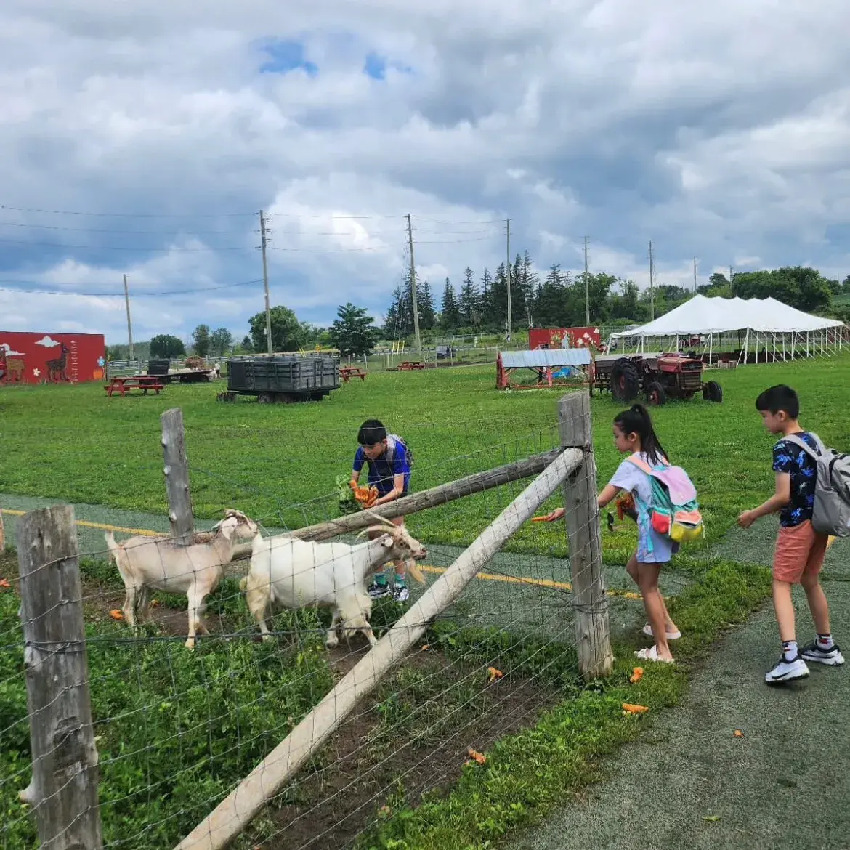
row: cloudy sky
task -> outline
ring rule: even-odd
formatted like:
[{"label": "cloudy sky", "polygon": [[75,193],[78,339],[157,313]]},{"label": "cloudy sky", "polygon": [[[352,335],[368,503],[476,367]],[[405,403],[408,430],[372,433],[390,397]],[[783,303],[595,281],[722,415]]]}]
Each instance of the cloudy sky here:
[{"label": "cloudy sky", "polygon": [[478,0],[401,3],[396,0],[144,0],[4,0],[0,19],[0,330],[104,332],[111,343],[126,341],[122,275],[128,274],[136,340],[165,331],[185,338],[199,322],[245,335],[248,317],[264,308],[257,210],[268,211],[271,304],[285,304],[303,320],[327,325],[345,300],[382,314],[406,263],[406,213],[412,214],[418,271],[441,291],[445,276],[458,283],[466,266],[494,268],[505,256],[504,219],[510,217],[513,251],[529,250],[539,267],[581,268],[583,236],[590,237],[590,268],[647,282],[647,242],[653,240],[660,283],[692,282],[695,255],[702,281],[715,270],[811,263],[833,278],[850,274],[850,5],[844,0],[715,0],[710,4],[671,0],[642,4],[627,0]]}]

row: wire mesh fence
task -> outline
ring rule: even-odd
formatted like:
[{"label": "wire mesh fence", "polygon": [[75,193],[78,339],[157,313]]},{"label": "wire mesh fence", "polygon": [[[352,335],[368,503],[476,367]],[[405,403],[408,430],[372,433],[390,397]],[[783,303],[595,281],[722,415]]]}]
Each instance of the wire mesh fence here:
[{"label": "wire mesh fence", "polygon": [[[634,604],[624,596],[613,601],[602,580],[589,432],[577,409],[555,426],[414,466],[415,474],[451,498],[464,478],[545,455],[537,478],[517,478],[412,515],[407,527],[414,540],[398,540],[377,516],[356,516],[373,531],[359,542],[354,530],[331,543],[287,540],[278,553],[268,541],[281,533],[338,522],[342,513],[337,490],[292,505],[269,492],[260,544],[254,540],[254,521],[233,512],[187,547],[145,534],[123,542],[86,535],[78,551],[59,553],[49,548],[32,575],[56,577],[79,563],[80,585],[35,612],[18,617],[24,586],[9,557],[2,564],[8,587],[0,591],[0,728],[4,744],[0,774],[0,848],[35,846],[39,815],[67,797],[69,784],[95,785],[105,848],[215,847],[227,833],[236,847],[295,848],[354,845],[398,808],[448,787],[466,771],[487,770],[487,752],[497,739],[528,726],[548,707],[581,690],[589,657],[605,672],[608,603]],[[27,709],[27,687],[45,659],[83,653],[88,675],[67,681],[45,704],[57,708],[84,684],[91,695],[91,738],[98,764],[83,770],[65,739],[81,744],[83,721],[48,724],[53,786],[30,784],[34,758],[38,777],[42,755],[30,749],[31,726],[46,720]],[[370,598],[364,587],[391,543],[390,585],[403,560],[414,556],[427,584],[416,584],[409,564],[410,603]],[[77,640],[33,638],[35,622],[78,607],[84,632]],[[569,479],[566,522],[569,536],[527,522]],[[249,611],[244,591],[252,574],[268,590],[261,612],[270,633],[259,641],[257,610]],[[213,471],[190,464],[193,493],[221,484]],[[66,838],[83,825],[84,806],[61,829]],[[323,595],[321,581],[331,576],[331,606]],[[535,535],[550,542],[532,546],[520,536]],[[270,546],[272,564],[259,557],[263,545]],[[238,506],[231,481],[226,507]],[[256,486],[245,483],[243,492],[257,498]],[[196,629],[194,652],[183,645]],[[378,642],[372,649],[363,632],[370,630]],[[204,822],[211,810],[220,812],[215,824]],[[461,523],[456,542],[445,532]],[[281,773],[281,761],[301,770]],[[428,551],[415,550],[421,536]],[[29,808],[17,800],[24,789]]]}]

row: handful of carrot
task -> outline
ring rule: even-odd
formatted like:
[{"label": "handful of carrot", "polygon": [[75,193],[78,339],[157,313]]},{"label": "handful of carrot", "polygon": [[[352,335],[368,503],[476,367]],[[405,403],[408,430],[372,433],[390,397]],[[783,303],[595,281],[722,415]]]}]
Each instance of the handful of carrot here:
[{"label": "handful of carrot", "polygon": [[358,486],[352,482],[351,487],[355,499],[363,508],[369,508],[373,506],[378,497],[378,489],[374,486]]}]

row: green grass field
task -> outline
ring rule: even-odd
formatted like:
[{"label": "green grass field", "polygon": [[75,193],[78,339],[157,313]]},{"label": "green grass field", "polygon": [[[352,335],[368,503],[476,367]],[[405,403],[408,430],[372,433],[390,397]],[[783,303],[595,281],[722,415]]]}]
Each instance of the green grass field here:
[{"label": "green grass field", "polygon": [[[0,491],[161,513],[166,513],[160,440],[160,413],[175,405],[183,409],[196,515],[209,518],[228,505],[240,508],[267,525],[295,527],[338,515],[334,478],[349,473],[359,423],[375,415],[407,439],[415,455],[412,488],[422,489],[550,448],[557,444],[556,406],[562,390],[498,392],[492,366],[407,373],[375,373],[365,381],[344,385],[322,402],[291,405],[260,405],[246,399],[230,405],[214,401],[218,386],[171,386],[160,397],[105,398],[101,386],[0,388],[3,449],[0,459]],[[673,459],[687,468],[697,487],[706,520],[708,543],[717,540],[732,526],[739,511],[763,498],[771,487],[770,452],[772,438],[763,431],[753,402],[760,389],[784,381],[799,389],[803,424],[818,431],[827,444],[850,446],[850,423],[841,415],[850,381],[850,355],[833,358],[713,372],[726,391],[724,403],[672,402],[653,411],[657,433]],[[524,485],[518,483],[412,517],[411,528],[426,541],[466,545]],[[611,419],[622,406],[605,396],[593,398],[594,431],[600,487],[620,461],[610,438]],[[516,550],[564,553],[562,530],[536,525],[523,529],[511,544]],[[605,536],[607,560],[622,560],[632,543],[631,531]]]},{"label": "green grass field", "polygon": [[[673,562],[678,579],[688,579],[670,606],[685,635],[677,646],[677,667],[649,670],[637,687],[629,684],[640,601],[630,610],[612,608],[616,670],[608,680],[586,686],[577,675],[566,597],[533,596],[531,613],[554,611],[562,634],[529,635],[517,590],[505,594],[497,625],[467,627],[457,614],[436,624],[427,637],[434,651],[384,682],[373,706],[350,737],[370,741],[357,771],[396,753],[373,784],[393,788],[391,816],[377,822],[360,846],[425,850],[489,846],[514,827],[540,819],[569,793],[599,775],[598,758],[639,734],[639,723],[619,710],[624,701],[641,702],[656,710],[680,701],[689,667],[730,623],[742,621],[768,593],[769,575],[763,567],[708,558],[708,547],[726,535],[740,510],[760,502],[772,489],[771,436],[764,432],[753,402],[759,391],[773,383],[788,382],[800,391],[804,425],[838,448],[850,446],[850,429],[843,415],[850,374],[850,356],[712,373],[724,386],[724,404],[672,402],[653,412],[660,438],[674,461],[687,467],[698,488],[708,531],[707,541]],[[413,487],[423,489],[557,445],[556,404],[563,390],[502,393],[494,388],[494,367],[478,367],[413,373],[381,373],[343,387],[321,403],[283,406],[216,403],[214,386],[170,386],[161,397],[104,398],[101,386],[0,388],[3,452],[0,456],[0,492],[165,514],[159,415],[172,406],[183,408],[196,514],[208,518],[227,505],[240,508],[269,525],[301,525],[338,514],[334,478],[349,471],[359,422],[375,415],[408,440],[415,454]],[[276,623],[289,635],[272,646],[244,640],[203,642],[194,655],[150,624],[144,633],[151,641],[123,644],[127,627],[111,620],[105,609],[120,604],[121,584],[110,565],[85,559],[92,690],[102,774],[100,793],[107,839],[130,836],[136,850],[172,846],[330,687],[338,674],[321,645],[315,613],[280,614]],[[14,795],[29,779],[26,698],[20,660],[22,636],[15,593],[0,593],[0,635],[8,652],[0,652],[0,724],[7,747],[0,748],[0,845],[12,848],[33,846],[33,823]],[[411,517],[413,533],[429,543],[468,544],[525,484],[521,482]],[[487,769],[453,767],[455,784],[420,803],[397,776],[444,743],[443,765],[462,764],[465,745],[477,735],[488,752]],[[237,848],[297,846],[265,841],[292,818],[290,792],[306,805],[327,792],[309,783],[288,788],[275,809],[238,840]],[[620,462],[611,440],[611,421],[621,406],[606,397],[594,397],[592,407],[600,487]],[[540,556],[565,553],[563,528],[527,524],[509,548]],[[219,633],[244,627],[244,601],[232,587],[210,600]],[[606,564],[622,563],[633,549],[633,528],[603,534]],[[501,667],[515,693],[509,698],[483,690],[488,664]],[[423,724],[433,732],[411,752],[397,746]],[[332,748],[319,753],[309,768],[316,777],[337,758]],[[393,604],[376,609],[375,627],[386,627],[399,615]],[[15,576],[10,553],[0,560],[0,575]],[[483,727],[473,735],[466,726],[466,715],[478,715]],[[494,589],[472,601],[496,609]],[[163,608],[183,608],[186,600],[164,598]],[[366,814],[377,807],[364,783]]]}]

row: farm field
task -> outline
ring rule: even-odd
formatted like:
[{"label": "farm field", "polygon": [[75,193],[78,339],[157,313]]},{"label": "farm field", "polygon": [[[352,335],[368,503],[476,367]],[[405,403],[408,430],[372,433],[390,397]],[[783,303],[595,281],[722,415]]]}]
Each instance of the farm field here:
[{"label": "farm field", "polygon": [[[419,490],[557,446],[557,401],[563,389],[501,393],[494,389],[494,368],[487,366],[408,373],[377,373],[343,386],[322,402],[291,405],[260,405],[244,399],[232,405],[215,402],[216,385],[171,386],[160,396],[105,399],[101,386],[0,388],[3,449],[0,459],[0,491],[166,515],[159,419],[161,412],[177,405],[183,410],[195,513],[201,518],[214,518],[225,507],[237,507],[269,527],[296,527],[338,515],[335,477],[348,474],[356,446],[356,429],[364,419],[375,416],[407,440],[414,454],[412,488]],[[724,403],[672,402],[653,411],[658,433],[671,456],[686,467],[697,486],[706,521],[708,543],[717,540],[732,526],[739,511],[760,497],[772,482],[769,464],[771,438],[763,430],[753,402],[759,391],[772,383],[788,382],[800,392],[804,424],[818,431],[827,444],[850,445],[850,421],[841,416],[850,379],[850,354],[835,358],[712,372],[724,387]],[[429,542],[467,545],[521,488],[522,482],[416,515],[409,520],[413,532]],[[594,396],[592,407],[599,482],[607,480],[620,460],[610,438],[610,422],[621,406],[607,396]],[[511,542],[514,549],[564,554],[562,531],[537,525],[524,528]],[[605,537],[607,559],[623,560],[632,542],[627,533]]]},{"label": "farm field", "polygon": [[[587,689],[577,673],[567,594],[484,582],[427,632],[423,651],[413,654],[340,731],[234,847],[279,850],[310,846],[346,846],[378,810],[377,832],[360,846],[424,848],[474,846],[542,813],[564,789],[580,786],[596,773],[595,759],[639,733],[618,708],[626,700],[662,708],[680,699],[686,668],[723,627],[741,620],[764,599],[769,585],[763,567],[734,563],[736,546],[725,547],[723,562],[711,557],[741,509],[760,501],[771,488],[770,447],[752,402],[761,388],[785,381],[800,391],[804,423],[836,447],[850,445],[850,425],[842,418],[850,370],[850,357],[713,372],[725,389],[724,404],[672,402],[652,412],[664,446],[690,473],[698,488],[709,538],[680,557],[665,580],[675,617],[688,635],[679,648],[685,669],[652,670],[638,686],[628,685],[641,602],[617,597],[611,607],[617,668],[606,685]],[[556,402],[564,390],[501,393],[495,390],[493,367],[382,374],[344,386],[323,402],[300,405],[218,404],[215,386],[169,387],[161,397],[103,398],[101,386],[0,388],[4,449],[0,464],[0,494],[19,494],[166,515],[158,415],[172,406],[183,408],[196,514],[210,520],[224,507],[238,507],[270,527],[303,525],[337,515],[336,475],[348,475],[359,422],[374,415],[408,440],[414,452],[414,483],[417,490],[557,446]],[[275,617],[276,642],[264,645],[243,639],[253,628],[232,578],[210,600],[210,629],[235,639],[202,641],[194,655],[182,649],[186,600],[158,593],[161,607],[137,644],[108,612],[120,606],[124,591],[113,567],[87,557],[82,563],[105,834],[111,844],[137,850],[171,847],[362,657],[362,650],[325,652],[320,639],[328,618],[309,611]],[[5,744],[0,759],[0,849],[33,847],[32,824],[14,794],[29,781],[28,740],[16,593],[0,591],[0,724]],[[524,486],[520,482],[411,517],[410,527],[443,566]],[[501,556],[505,570],[546,579],[566,549],[562,528],[527,524]],[[610,422],[621,406],[606,397],[593,397],[594,434],[601,485],[620,461],[610,439]],[[633,532],[627,522],[602,535],[609,587],[628,586],[620,567],[633,547]],[[493,777],[463,764],[468,745],[495,755]],[[380,603],[372,620],[378,633],[402,613],[395,603]],[[0,556],[0,575],[14,580],[16,565],[10,555]],[[486,672],[493,666],[507,674],[497,689]]]}]

